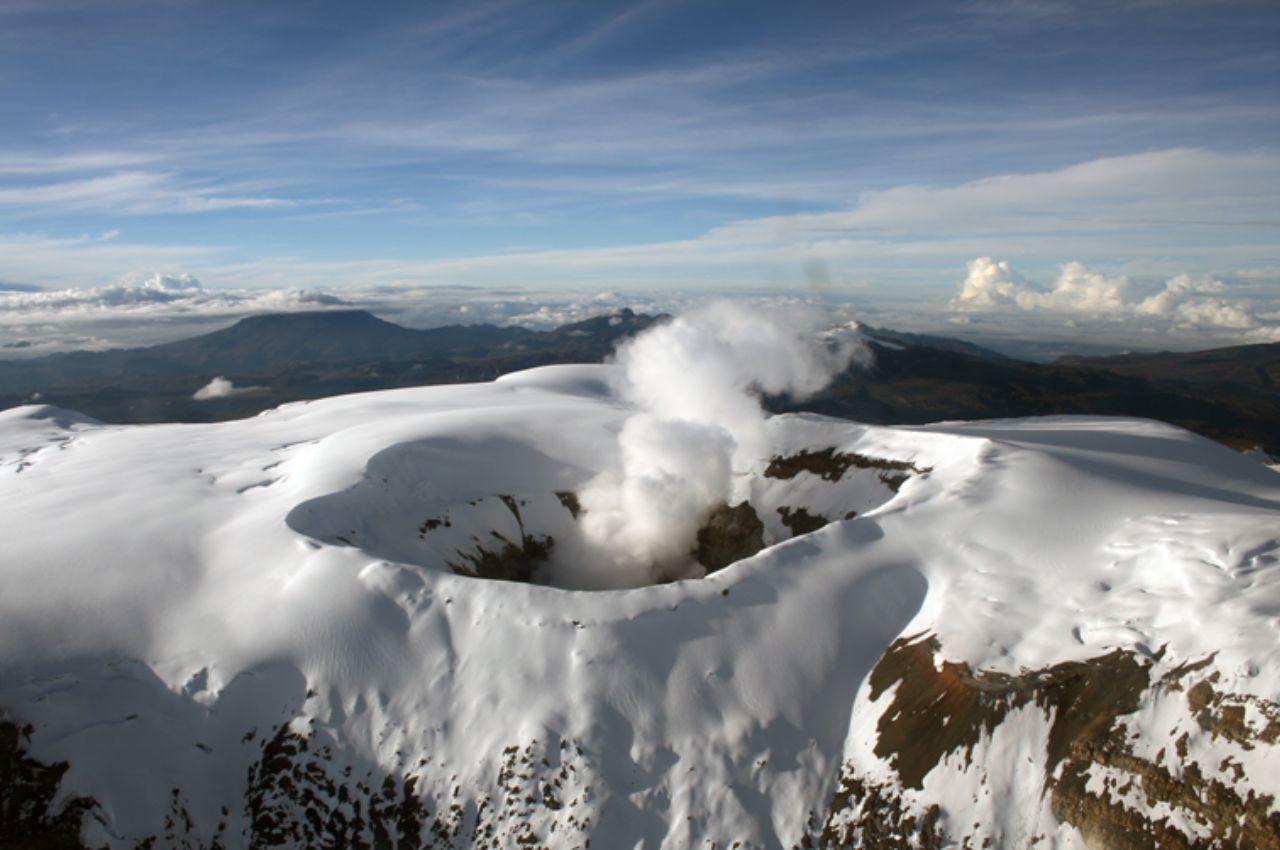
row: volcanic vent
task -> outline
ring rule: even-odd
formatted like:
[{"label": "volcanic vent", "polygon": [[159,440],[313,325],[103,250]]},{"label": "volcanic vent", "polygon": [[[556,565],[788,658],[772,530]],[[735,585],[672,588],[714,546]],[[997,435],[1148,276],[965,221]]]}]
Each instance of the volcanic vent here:
[{"label": "volcanic vent", "polygon": [[[569,589],[610,589],[703,577],[776,543],[818,530],[830,522],[855,518],[891,500],[908,477],[928,471],[907,461],[870,457],[832,447],[807,448],[771,457],[740,476],[746,497],[735,503],[721,502],[696,518],[696,533],[678,556],[655,562],[646,574],[613,571],[608,551],[589,537],[585,524],[588,512],[578,494],[593,479],[587,471],[555,459],[530,446],[510,440],[490,440],[468,443],[453,438],[395,445],[370,459],[363,479],[351,488],[304,502],[287,515],[292,529],[324,545],[355,547],[378,559],[476,578],[541,584]],[[503,474],[493,475],[494,458],[501,458]],[[467,466],[476,471],[467,486]]]},{"label": "volcanic vent", "polygon": [[[820,334],[816,317],[774,317],[733,304],[715,304],[654,327],[621,345],[594,396],[612,401],[611,441],[568,447],[556,459],[513,438],[431,441],[394,446],[369,461],[364,480],[347,491],[311,501],[290,513],[289,526],[322,542],[358,547],[378,557],[476,577],[533,582],[578,589],[626,588],[706,575],[794,535],[813,532],[831,520],[849,518],[886,501],[915,467],[905,461],[865,458],[828,444],[775,451],[760,395],[803,397],[818,390],[867,351],[852,327]],[[535,378],[525,374],[504,378],[515,390]]]}]

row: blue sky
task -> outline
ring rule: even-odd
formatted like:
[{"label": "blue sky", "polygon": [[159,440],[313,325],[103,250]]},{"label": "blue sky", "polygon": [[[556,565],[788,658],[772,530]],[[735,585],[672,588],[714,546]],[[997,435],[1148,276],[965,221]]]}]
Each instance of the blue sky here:
[{"label": "blue sky", "polygon": [[[1280,271],[1280,5],[1266,2],[999,0],[930,3],[576,2],[413,3],[0,0],[0,281],[49,289],[101,287],[155,273],[195,275],[206,287],[341,289],[377,285],[458,285],[500,287],[830,289],[878,303],[928,303],[945,310],[979,257],[1007,263],[1017,286],[1053,290],[1067,262],[1157,288],[1180,274],[1210,276],[1247,304],[1264,324]],[[1013,296],[964,306],[1021,309]]]}]

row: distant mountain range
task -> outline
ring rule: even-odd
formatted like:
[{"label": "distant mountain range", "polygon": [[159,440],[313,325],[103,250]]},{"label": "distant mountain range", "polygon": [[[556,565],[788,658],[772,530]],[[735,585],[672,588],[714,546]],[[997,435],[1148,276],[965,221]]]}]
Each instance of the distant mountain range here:
[{"label": "distant mountain range", "polygon": [[[70,353],[18,361],[0,361],[0,409],[36,400],[70,408],[109,422],[212,421],[248,416],[285,402],[374,389],[483,380],[542,364],[603,361],[618,342],[665,318],[625,311],[545,331],[482,324],[414,330],[379,319],[364,310],[258,315],[219,331],[173,343],[138,349]],[[772,398],[769,406],[778,411],[805,409],[876,424],[901,424],[1058,414],[1141,416],[1169,421],[1242,450],[1257,445],[1280,457],[1280,345],[1250,345],[1199,352],[1064,358],[1052,364],[1017,361],[978,346],[953,339],[870,328],[865,331],[876,358],[871,368],[848,370],[817,397],[800,402]],[[198,401],[192,395],[217,375],[244,391]]]},{"label": "distant mountain range", "polygon": [[872,329],[869,334],[876,361],[867,371],[847,371],[816,397],[802,402],[778,401],[772,406],[780,410],[811,410],[876,424],[917,424],[941,420],[1002,418],[1062,414],[1138,416],[1168,421],[1242,450],[1261,445],[1273,457],[1280,455],[1280,345],[1251,345],[1188,353],[1166,352],[1105,357],[1074,357],[1047,364],[1018,361],[962,343],[921,336],[912,337]]},{"label": "distant mountain range", "polygon": [[[240,418],[289,401],[395,387],[488,380],[511,371],[555,363],[601,361],[621,339],[639,332],[658,319],[627,310],[545,331],[489,325],[457,325],[417,331],[390,323],[361,310],[260,315],[244,319],[228,328],[182,341],[136,349],[68,353],[18,361],[0,361],[0,409],[36,400],[70,408],[108,422],[213,421]],[[216,376],[253,391],[198,401],[192,395]]]}]

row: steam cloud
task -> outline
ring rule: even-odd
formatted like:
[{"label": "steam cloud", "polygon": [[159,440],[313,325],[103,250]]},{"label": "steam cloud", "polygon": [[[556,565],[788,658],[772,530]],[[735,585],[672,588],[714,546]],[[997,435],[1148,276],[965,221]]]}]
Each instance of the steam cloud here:
[{"label": "steam cloud", "polygon": [[227,378],[219,376],[214,378],[206,385],[197,390],[192,396],[193,400],[201,401],[245,395],[265,391],[266,387],[256,386],[247,386],[237,387]]},{"label": "steam cloud", "polygon": [[582,507],[583,549],[562,560],[559,569],[572,574],[571,587],[636,587],[656,580],[701,575],[701,568],[691,557],[698,531],[711,512],[722,503],[736,504],[746,498],[749,482],[741,473],[770,454],[759,393],[805,397],[821,389],[865,349],[851,330],[823,337],[818,331],[818,316],[789,312],[785,320],[732,303],[715,303],[655,327],[620,347],[615,358],[623,373],[621,393],[636,408],[618,435],[619,466],[592,479],[578,494]]}]

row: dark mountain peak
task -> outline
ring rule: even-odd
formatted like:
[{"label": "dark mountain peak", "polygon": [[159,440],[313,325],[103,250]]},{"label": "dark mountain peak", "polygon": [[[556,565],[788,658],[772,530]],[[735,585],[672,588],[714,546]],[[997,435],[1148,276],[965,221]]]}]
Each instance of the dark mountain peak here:
[{"label": "dark mountain peak", "polygon": [[615,340],[635,334],[657,322],[665,321],[670,318],[665,314],[654,316],[646,314],[637,314],[628,307],[621,310],[565,325],[548,332],[551,336],[562,337],[580,337],[593,336],[605,340]]},{"label": "dark mountain peak", "polygon": [[395,332],[408,330],[376,317],[366,310],[356,309],[275,313],[266,313],[242,318],[233,325],[220,331],[176,343],[180,344],[201,339],[216,338],[230,339],[245,338],[258,338],[265,334],[309,335],[319,333],[344,333]]},{"label": "dark mountain peak", "polygon": [[378,318],[363,309],[261,314],[242,319],[230,327],[197,337],[147,349],[147,356],[161,355],[194,367],[218,369],[259,369],[265,367],[314,362],[332,362],[390,355],[402,356],[414,353],[424,346],[421,333]]},{"label": "dark mountain peak", "polygon": [[862,329],[868,341],[880,348],[898,346],[924,347],[941,351],[1000,360],[1009,360],[1007,356],[991,349],[957,339],[924,334],[896,331],[889,329],[862,325]]},{"label": "dark mountain peak", "polygon": [[320,310],[299,312],[267,313],[246,317],[238,321],[231,329],[240,329],[246,332],[260,333],[265,330],[277,330],[291,328],[310,330],[321,329],[350,329],[391,328],[405,330],[362,309],[342,309],[338,310]]},{"label": "dark mountain peak", "polygon": [[291,339],[296,340],[341,333],[344,338],[365,337],[374,334],[404,335],[417,333],[377,317],[365,310],[345,309],[281,313],[267,313],[242,318],[230,327],[207,334],[157,347],[178,350],[193,346],[205,348],[236,346],[246,342],[261,343],[267,340]]}]

